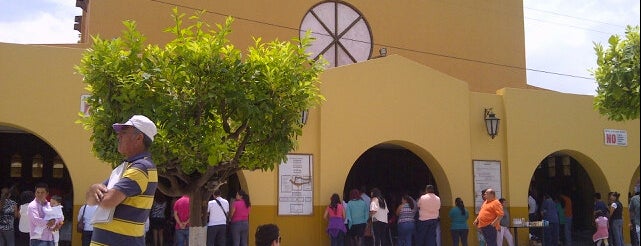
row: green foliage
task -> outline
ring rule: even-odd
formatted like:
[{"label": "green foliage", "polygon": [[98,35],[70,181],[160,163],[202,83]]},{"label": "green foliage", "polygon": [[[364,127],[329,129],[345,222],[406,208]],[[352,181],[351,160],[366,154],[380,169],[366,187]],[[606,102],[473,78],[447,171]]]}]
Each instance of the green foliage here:
[{"label": "green foliage", "polygon": [[94,45],[84,53],[77,71],[82,75],[91,95],[88,100],[91,115],[80,120],[85,128],[92,131],[93,150],[99,159],[115,164],[123,159],[117,151],[116,136],[111,127],[112,123],[124,121],[136,113],[146,115],[158,125],[159,130],[151,150],[161,175],[180,188],[180,193],[186,193],[201,188],[207,182],[213,180],[224,180],[239,169],[272,170],[296,145],[296,137],[302,133],[300,119],[301,112],[322,102],[318,84],[318,76],[323,70],[324,62],[312,60],[304,51],[311,41],[309,33],[302,40],[294,39],[290,42],[274,41],[263,43],[259,37],[245,55],[230,43],[226,36],[231,32],[232,17],[228,17],[224,25],[217,25],[215,30],[211,30],[209,25],[201,20],[202,12],[190,17],[191,25],[187,26],[183,23],[184,15],[174,9],[175,26],[165,29],[175,35],[175,39],[162,48],[156,45],[144,46],[145,38],[136,30],[135,21],[124,21],[125,29],[121,37],[110,40],[93,37]]},{"label": "green foliage", "polygon": [[591,71],[598,84],[597,94],[594,101],[594,105],[601,115],[605,115],[611,120],[620,121],[638,119],[640,111],[640,96],[639,92],[640,74],[640,43],[639,26],[633,27],[629,25],[626,29],[626,36],[623,40],[617,35],[612,35],[608,41],[610,46],[607,50],[600,44],[595,44],[595,49],[597,56],[597,62],[598,68]]}]

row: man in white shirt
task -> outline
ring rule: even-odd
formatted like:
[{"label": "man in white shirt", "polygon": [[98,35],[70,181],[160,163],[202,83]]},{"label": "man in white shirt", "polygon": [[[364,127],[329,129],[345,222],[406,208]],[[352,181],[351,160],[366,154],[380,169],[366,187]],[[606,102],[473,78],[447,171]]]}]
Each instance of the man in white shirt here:
[{"label": "man in white shirt", "polygon": [[229,209],[229,202],[221,197],[221,190],[215,190],[213,196],[214,194],[214,199],[208,202],[208,210],[209,218],[207,226],[207,245],[219,245],[223,246],[226,245],[226,235]]}]

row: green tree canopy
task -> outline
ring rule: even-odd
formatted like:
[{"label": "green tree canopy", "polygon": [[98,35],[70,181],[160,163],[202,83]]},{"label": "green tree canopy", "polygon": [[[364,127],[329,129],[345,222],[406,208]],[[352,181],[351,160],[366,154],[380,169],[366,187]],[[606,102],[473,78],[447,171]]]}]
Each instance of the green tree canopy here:
[{"label": "green tree canopy", "polygon": [[640,96],[639,92],[640,74],[640,41],[639,26],[633,27],[629,25],[626,29],[626,36],[623,40],[617,35],[613,35],[609,38],[608,42],[610,46],[606,49],[600,44],[596,43],[594,48],[597,56],[597,68],[591,71],[598,84],[597,93],[593,104],[600,114],[607,116],[611,120],[620,121],[638,119],[640,111]]},{"label": "green tree canopy", "polygon": [[[226,39],[231,30],[232,18],[228,17],[224,25],[217,25],[216,31],[201,19],[203,11],[191,17],[188,27],[183,24],[184,15],[174,9],[175,26],[165,30],[174,34],[176,38],[162,48],[157,45],[145,45],[145,37],[136,30],[135,21],[124,21],[125,29],[120,37],[109,40],[93,37],[93,47],[85,52],[76,70],[82,75],[91,95],[87,102],[90,107],[90,115],[79,120],[92,133],[93,149],[98,158],[114,165],[122,161],[122,157],[117,151],[117,140],[111,124],[121,122],[136,114],[146,115],[158,125],[158,132],[151,149],[153,158],[158,167],[160,176],[159,189],[169,195],[190,194],[193,205],[208,195],[207,188],[224,184],[229,177],[240,170],[271,170],[284,159],[289,151],[295,148],[296,137],[302,133],[301,113],[323,101],[318,88],[318,77],[324,67],[324,62],[310,59],[304,48],[312,42],[309,33],[302,40],[262,42],[258,37],[245,55]],[[193,218],[198,218],[201,210],[192,205]],[[191,219],[195,226],[201,225],[202,221]]]}]

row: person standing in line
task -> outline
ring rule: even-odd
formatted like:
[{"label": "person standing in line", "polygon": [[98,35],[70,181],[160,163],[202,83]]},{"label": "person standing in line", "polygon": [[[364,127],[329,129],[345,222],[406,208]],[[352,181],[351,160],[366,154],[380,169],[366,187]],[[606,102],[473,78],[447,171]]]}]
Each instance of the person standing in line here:
[{"label": "person standing in line", "polygon": [[565,239],[565,242],[564,246],[570,246],[572,245],[572,241],[573,219],[573,207],[571,198],[569,196],[569,192],[566,191],[560,195],[560,199],[563,201],[564,207],[565,222],[565,226],[563,230]]},{"label": "person standing in line", "polygon": [[347,231],[344,223],[346,216],[345,208],[343,206],[341,202],[338,194],[334,193],[330,198],[330,204],[326,208],[323,216],[325,220],[328,220],[328,226],[326,230],[330,238],[332,246],[340,246],[344,245],[345,240],[345,236]]},{"label": "person standing in line", "polygon": [[233,246],[248,246],[249,224],[249,216],[251,209],[251,204],[249,195],[243,190],[239,190],[236,195],[236,199],[234,201],[232,205],[230,214],[231,220],[231,231],[233,242]]},{"label": "person standing in line", "polygon": [[465,208],[463,200],[459,196],[455,200],[455,206],[449,212],[449,216],[451,221],[451,225],[450,229],[453,242],[453,246],[458,246],[460,241],[462,246],[468,246],[467,236],[468,238],[469,228],[467,222],[469,218],[469,211]]},{"label": "person standing in line", "polygon": [[282,238],[281,238],[278,226],[274,224],[265,224],[263,225],[259,225],[256,230],[255,235],[255,242],[256,246],[279,246]]},{"label": "person standing in line", "polygon": [[397,229],[398,233],[398,239],[397,246],[412,246],[412,239],[415,229],[415,215],[417,211],[415,201],[408,194],[404,194],[401,199],[401,203],[398,207],[396,211],[398,218],[398,224]]},{"label": "person standing in line", "polygon": [[602,198],[601,194],[597,192],[597,193],[594,194],[594,215],[596,216],[597,211],[601,211],[604,212],[604,216],[608,217],[609,215],[609,209],[605,202],[604,202],[600,199]]},{"label": "person standing in line", "polygon": [[613,246],[623,246],[623,221],[622,212],[623,208],[622,204],[619,200],[620,193],[616,192],[612,192],[609,197],[610,204],[609,208],[609,212],[610,218],[609,218],[612,229],[613,235],[611,235],[613,244]]},{"label": "person standing in line", "polygon": [[346,214],[348,218],[348,236],[350,239],[350,246],[358,246],[362,245],[363,236],[367,221],[369,220],[369,204],[365,203],[361,198],[360,192],[356,189],[352,189],[350,192],[350,200],[347,204],[347,210]]},{"label": "person standing in line", "polygon": [[497,234],[497,246],[499,246],[503,245],[504,238],[507,242],[509,246],[513,246],[514,244],[514,239],[511,233],[508,228],[510,224],[510,217],[509,212],[507,206],[507,200],[504,198],[500,198],[499,201],[501,204],[503,208],[503,212],[504,214],[500,221],[500,229]]},{"label": "person standing in line", "polygon": [[185,246],[189,245],[189,241],[190,211],[189,207],[190,205],[190,199],[188,195],[184,195],[176,201],[173,206],[173,213],[176,224],[175,227],[175,237],[177,246]]},{"label": "person standing in line", "polygon": [[595,217],[596,231],[593,235],[593,242],[598,246],[599,246],[603,243],[606,246],[610,245],[608,241],[609,235],[608,229],[609,225],[608,218],[606,217],[604,212],[601,210],[599,210],[594,212],[596,213]]},{"label": "person standing in line", "polygon": [[557,209],[558,216],[559,220],[559,244],[562,240],[561,241],[563,235],[564,236],[561,232],[563,232],[565,228],[566,224],[566,219],[564,209],[565,205],[563,201],[558,194],[553,199],[554,202]]},{"label": "person standing in line", "polygon": [[218,189],[214,191],[212,200],[208,202],[208,207],[207,211],[209,215],[208,217],[207,230],[207,246],[216,246],[214,245],[224,246],[226,245],[227,229],[227,223],[229,220],[229,202],[221,196],[222,192]]},{"label": "person standing in line", "polygon": [[82,220],[84,225],[83,227],[83,231],[81,237],[81,242],[82,246],[89,246],[90,244],[93,232],[93,225],[91,222],[92,219],[98,206],[96,205],[90,205],[84,204],[86,205],[81,206],[79,215],[78,216],[78,220]]},{"label": "person standing in line", "polygon": [[15,245],[15,235],[14,222],[17,217],[18,219],[20,215],[18,210],[17,203],[11,199],[10,200],[11,194],[9,187],[2,187],[1,191],[0,202],[0,245],[7,245],[11,246]]},{"label": "person standing in line", "polygon": [[124,123],[118,123],[111,125],[117,135],[118,143],[118,150],[125,158],[122,164],[112,171],[110,178],[101,183],[91,185],[86,193],[86,205],[98,205],[95,216],[107,214],[105,213],[113,210],[113,217],[101,216],[93,225],[92,244],[105,245],[144,245],[144,223],[147,221],[157,186],[158,178],[156,167],[152,161],[149,149],[157,132],[155,124],[145,116],[135,115]]},{"label": "person standing in line", "polygon": [[165,226],[167,222],[166,214],[167,206],[167,197],[162,193],[157,191],[154,198],[150,213],[150,228],[152,232],[152,242],[153,246],[163,246],[164,240],[164,232]]},{"label": "person standing in line", "polygon": [[438,222],[439,212],[441,206],[441,202],[439,197],[434,194],[435,191],[433,185],[427,185],[425,189],[425,194],[420,197],[417,204],[419,213],[419,216],[417,224],[417,234],[416,240],[418,246],[436,246],[436,227]]},{"label": "person standing in line", "polygon": [[371,197],[372,197],[370,205],[370,215],[373,221],[374,243],[375,246],[381,246],[389,244],[388,231],[388,214],[389,210],[386,202],[383,196],[381,191],[377,188],[373,188],[371,192]]},{"label": "person standing in line", "polygon": [[35,186],[35,199],[28,205],[28,214],[30,222],[30,246],[54,246],[54,239],[52,231],[59,230],[62,220],[55,219],[45,220],[45,214],[44,209],[50,209],[50,204],[46,199],[49,193],[48,185],[44,183],[37,183]]},{"label": "person standing in line", "polygon": [[496,199],[496,195],[494,190],[490,189],[486,189],[485,196],[485,201],[482,205],[480,209],[479,213],[477,217],[473,223],[482,233],[486,241],[486,245],[490,246],[497,245],[497,231],[500,230],[500,221],[504,214],[502,206],[500,202]]},{"label": "person standing in line", "polygon": [[640,227],[640,205],[639,187],[638,184],[635,188],[635,194],[630,199],[629,207],[630,225],[631,229],[633,232],[632,236],[633,240],[631,240],[633,245],[639,245],[641,240],[640,235],[641,228]]},{"label": "person standing in line", "polygon": [[546,193],[544,196],[544,200],[541,206],[541,212],[543,219],[549,222],[549,225],[544,228],[544,241],[545,241],[544,245],[557,245],[559,240],[559,214],[557,210],[555,202],[552,199],[550,195]]},{"label": "person standing in line", "polygon": [[[485,239],[481,230],[477,230],[477,237],[479,241],[479,246],[486,246],[487,244]],[[486,199],[486,193],[487,189],[482,189],[481,192],[482,204],[485,203]]]},{"label": "person standing in line", "polygon": [[16,245],[21,246],[30,246],[30,235],[29,237],[30,230],[30,226],[29,211],[28,207],[30,202],[34,200],[35,196],[33,192],[29,190],[25,190],[20,195],[20,202],[21,204],[19,208],[19,229],[20,233],[18,233],[18,237],[16,241]]},{"label": "person standing in line", "polygon": [[[371,225],[372,221],[368,219],[366,226],[364,230],[366,230],[370,230],[366,233],[364,232],[362,236],[362,244],[366,246],[372,245],[374,243],[373,236],[373,226]],[[368,207],[371,203],[371,199],[365,185],[360,186],[360,196],[362,200],[366,203]]]},{"label": "person standing in line", "polygon": [[[528,196],[528,221],[535,221],[539,220],[537,212],[538,210],[538,206],[537,201],[535,198],[537,193],[535,192],[537,191],[532,188],[531,187]],[[540,235],[540,231],[536,228],[532,228],[532,227],[527,230],[529,230],[530,238],[538,238]]]}]

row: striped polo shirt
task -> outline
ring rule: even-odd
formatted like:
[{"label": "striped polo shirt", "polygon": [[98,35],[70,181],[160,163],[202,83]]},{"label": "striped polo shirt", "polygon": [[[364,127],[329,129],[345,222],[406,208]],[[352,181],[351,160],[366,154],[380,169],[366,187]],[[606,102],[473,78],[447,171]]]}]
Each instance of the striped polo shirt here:
[{"label": "striped polo shirt", "polygon": [[[129,246],[140,245],[144,245],[144,225],[149,215],[158,181],[157,170],[155,166],[151,161],[150,154],[146,152],[126,160],[125,169],[122,176],[113,188],[121,192],[126,195],[125,200],[116,206],[112,222],[94,224],[94,228],[91,245],[125,245]],[[103,183],[107,185],[108,180]]]}]

